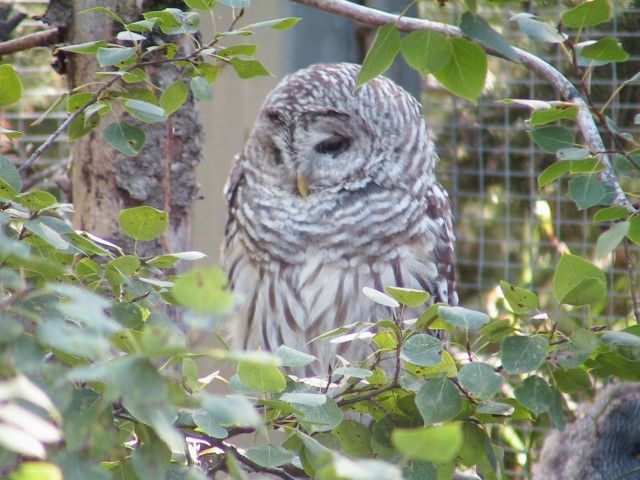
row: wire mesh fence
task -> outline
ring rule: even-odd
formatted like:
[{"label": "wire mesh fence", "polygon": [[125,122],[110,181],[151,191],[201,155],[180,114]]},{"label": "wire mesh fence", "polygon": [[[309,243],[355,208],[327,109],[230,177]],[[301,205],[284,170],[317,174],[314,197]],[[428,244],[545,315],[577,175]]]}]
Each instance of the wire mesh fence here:
[{"label": "wire mesh fence", "polygon": [[[491,74],[485,91],[476,106],[453,97],[431,82],[427,83],[423,100],[426,117],[435,135],[442,161],[439,172],[441,180],[449,190],[456,219],[458,288],[461,301],[466,306],[499,315],[504,311],[497,286],[501,280],[536,291],[540,299],[541,308],[562,326],[571,329],[588,321],[593,325],[614,325],[622,329],[633,322],[627,257],[622,247],[603,259],[596,258],[596,240],[607,227],[594,224],[592,219],[595,209],[580,210],[567,194],[567,178],[538,189],[537,176],[556,159],[537,147],[527,132],[528,109],[519,105],[500,103],[503,98],[559,100],[544,80],[509,62],[493,59],[490,63]],[[593,98],[601,107],[620,84],[640,70],[640,11],[634,2],[613,2],[613,20],[596,30],[585,32],[585,38],[597,39],[607,35],[620,39],[630,56],[626,64],[597,67],[591,80]],[[567,250],[591,260],[607,272],[608,288],[607,301],[602,308],[567,310],[559,307],[552,293],[553,272],[562,252]],[[528,422],[516,423],[501,430],[508,478],[529,478],[546,426],[539,424],[535,430]],[[515,23],[507,21],[514,12],[497,7],[484,13],[487,17],[500,18],[505,27],[504,34],[516,44],[534,52],[574,80],[570,64],[558,46],[523,44],[522,34]],[[639,127],[632,120],[640,105],[640,89],[632,86],[611,102],[609,114],[624,131],[637,132]],[[527,10],[552,23],[558,19],[566,4],[559,2],[537,2]],[[638,257],[639,249],[632,246],[630,253],[632,260]],[[565,127],[575,129],[571,123],[565,123]]]}]

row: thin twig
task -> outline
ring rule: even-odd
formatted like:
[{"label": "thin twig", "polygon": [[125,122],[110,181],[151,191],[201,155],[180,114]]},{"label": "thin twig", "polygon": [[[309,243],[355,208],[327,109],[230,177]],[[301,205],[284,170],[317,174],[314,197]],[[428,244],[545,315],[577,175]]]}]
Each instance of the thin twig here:
[{"label": "thin twig", "polygon": [[[291,0],[297,3],[305,5],[369,25],[380,26],[393,22],[400,31],[430,30],[451,37],[464,37],[461,29],[455,26],[437,22],[409,17],[402,17],[350,2],[346,0]],[[577,123],[586,141],[588,148],[591,152],[599,152],[606,151],[597,126],[588,106],[574,85],[554,67],[535,55],[514,46],[513,50],[523,66],[546,80],[565,101],[575,104],[578,108]],[[623,191],[616,177],[610,157],[606,155],[599,155],[600,161],[605,168],[596,175],[600,181],[616,194],[612,204],[622,206],[631,212],[637,211]],[[501,54],[484,45],[480,44],[483,49],[491,55],[503,58]]]},{"label": "thin twig", "polygon": [[341,407],[357,403],[366,400],[368,400],[388,391],[395,389],[400,387],[399,382],[395,380],[389,384],[364,394],[347,399],[343,399],[337,402],[336,401],[337,406]]},{"label": "thin twig", "polygon": [[624,249],[627,266],[627,272],[628,272],[630,288],[631,292],[633,309],[634,315],[636,319],[636,323],[640,324],[640,307],[638,302],[638,298],[635,284],[634,269],[634,262],[633,262],[629,246],[629,239],[625,236],[623,240]]}]

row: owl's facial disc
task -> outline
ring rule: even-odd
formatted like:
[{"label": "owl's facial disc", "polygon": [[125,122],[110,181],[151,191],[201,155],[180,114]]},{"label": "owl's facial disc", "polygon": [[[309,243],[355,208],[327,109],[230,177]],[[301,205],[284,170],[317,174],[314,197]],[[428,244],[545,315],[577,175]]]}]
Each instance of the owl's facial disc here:
[{"label": "owl's facial disc", "polygon": [[363,132],[362,126],[347,115],[334,112],[323,114],[311,113],[301,119],[300,126],[293,132],[291,145],[294,153],[292,157],[292,165],[298,188],[298,193],[304,197],[325,190],[333,190],[337,187],[348,185],[352,178],[362,176],[367,163],[366,159],[371,149],[371,141]]}]

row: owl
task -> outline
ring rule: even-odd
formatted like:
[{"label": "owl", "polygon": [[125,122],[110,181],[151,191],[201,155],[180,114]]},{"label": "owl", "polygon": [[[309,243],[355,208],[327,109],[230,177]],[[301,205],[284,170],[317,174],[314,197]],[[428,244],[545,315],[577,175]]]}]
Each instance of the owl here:
[{"label": "owl", "polygon": [[[325,341],[307,342],[332,329],[355,322],[375,322],[391,315],[362,294],[363,286],[380,290],[389,285],[429,291],[432,301],[458,304],[454,284],[454,237],[448,194],[437,181],[434,173],[438,158],[418,103],[410,94],[387,78],[379,77],[356,89],[356,80],[360,67],[352,63],[316,64],[285,77],[266,98],[242,152],[235,159],[225,190],[229,211],[222,262],[233,291],[244,301],[230,322],[230,342],[235,348],[271,350],[284,345],[315,355],[319,360],[303,373],[309,375],[326,373],[339,356],[356,362],[370,355],[372,347],[361,341],[333,344]],[[405,311],[406,319],[421,312]]]}]

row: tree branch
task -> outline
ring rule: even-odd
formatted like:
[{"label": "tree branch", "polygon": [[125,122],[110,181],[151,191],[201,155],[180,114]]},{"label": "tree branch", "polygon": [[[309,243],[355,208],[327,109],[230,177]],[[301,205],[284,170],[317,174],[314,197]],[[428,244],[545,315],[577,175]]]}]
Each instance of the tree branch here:
[{"label": "tree branch", "polygon": [[53,44],[61,40],[61,35],[58,27],[29,34],[19,38],[0,43],[0,56],[11,54],[21,51],[28,50],[32,48],[45,46]]},{"label": "tree branch", "polygon": [[[596,154],[604,167],[603,171],[597,174],[598,179],[615,193],[614,205],[622,206],[631,212],[637,211],[622,190],[614,172],[610,156],[601,152],[606,150],[594,119],[585,101],[576,88],[564,75],[551,65],[535,55],[521,49],[513,47],[514,51],[523,66],[546,80],[565,101],[575,104],[578,108],[577,121],[579,127],[590,151]],[[409,17],[402,17],[371,8],[356,4],[346,0],[291,0],[296,3],[312,7],[362,23],[374,26],[379,26],[394,22],[398,30],[406,32],[418,30],[429,30],[451,37],[464,37],[461,29],[455,26],[437,22]],[[480,45],[485,51],[494,56],[503,57],[499,53],[481,44]]]}]

